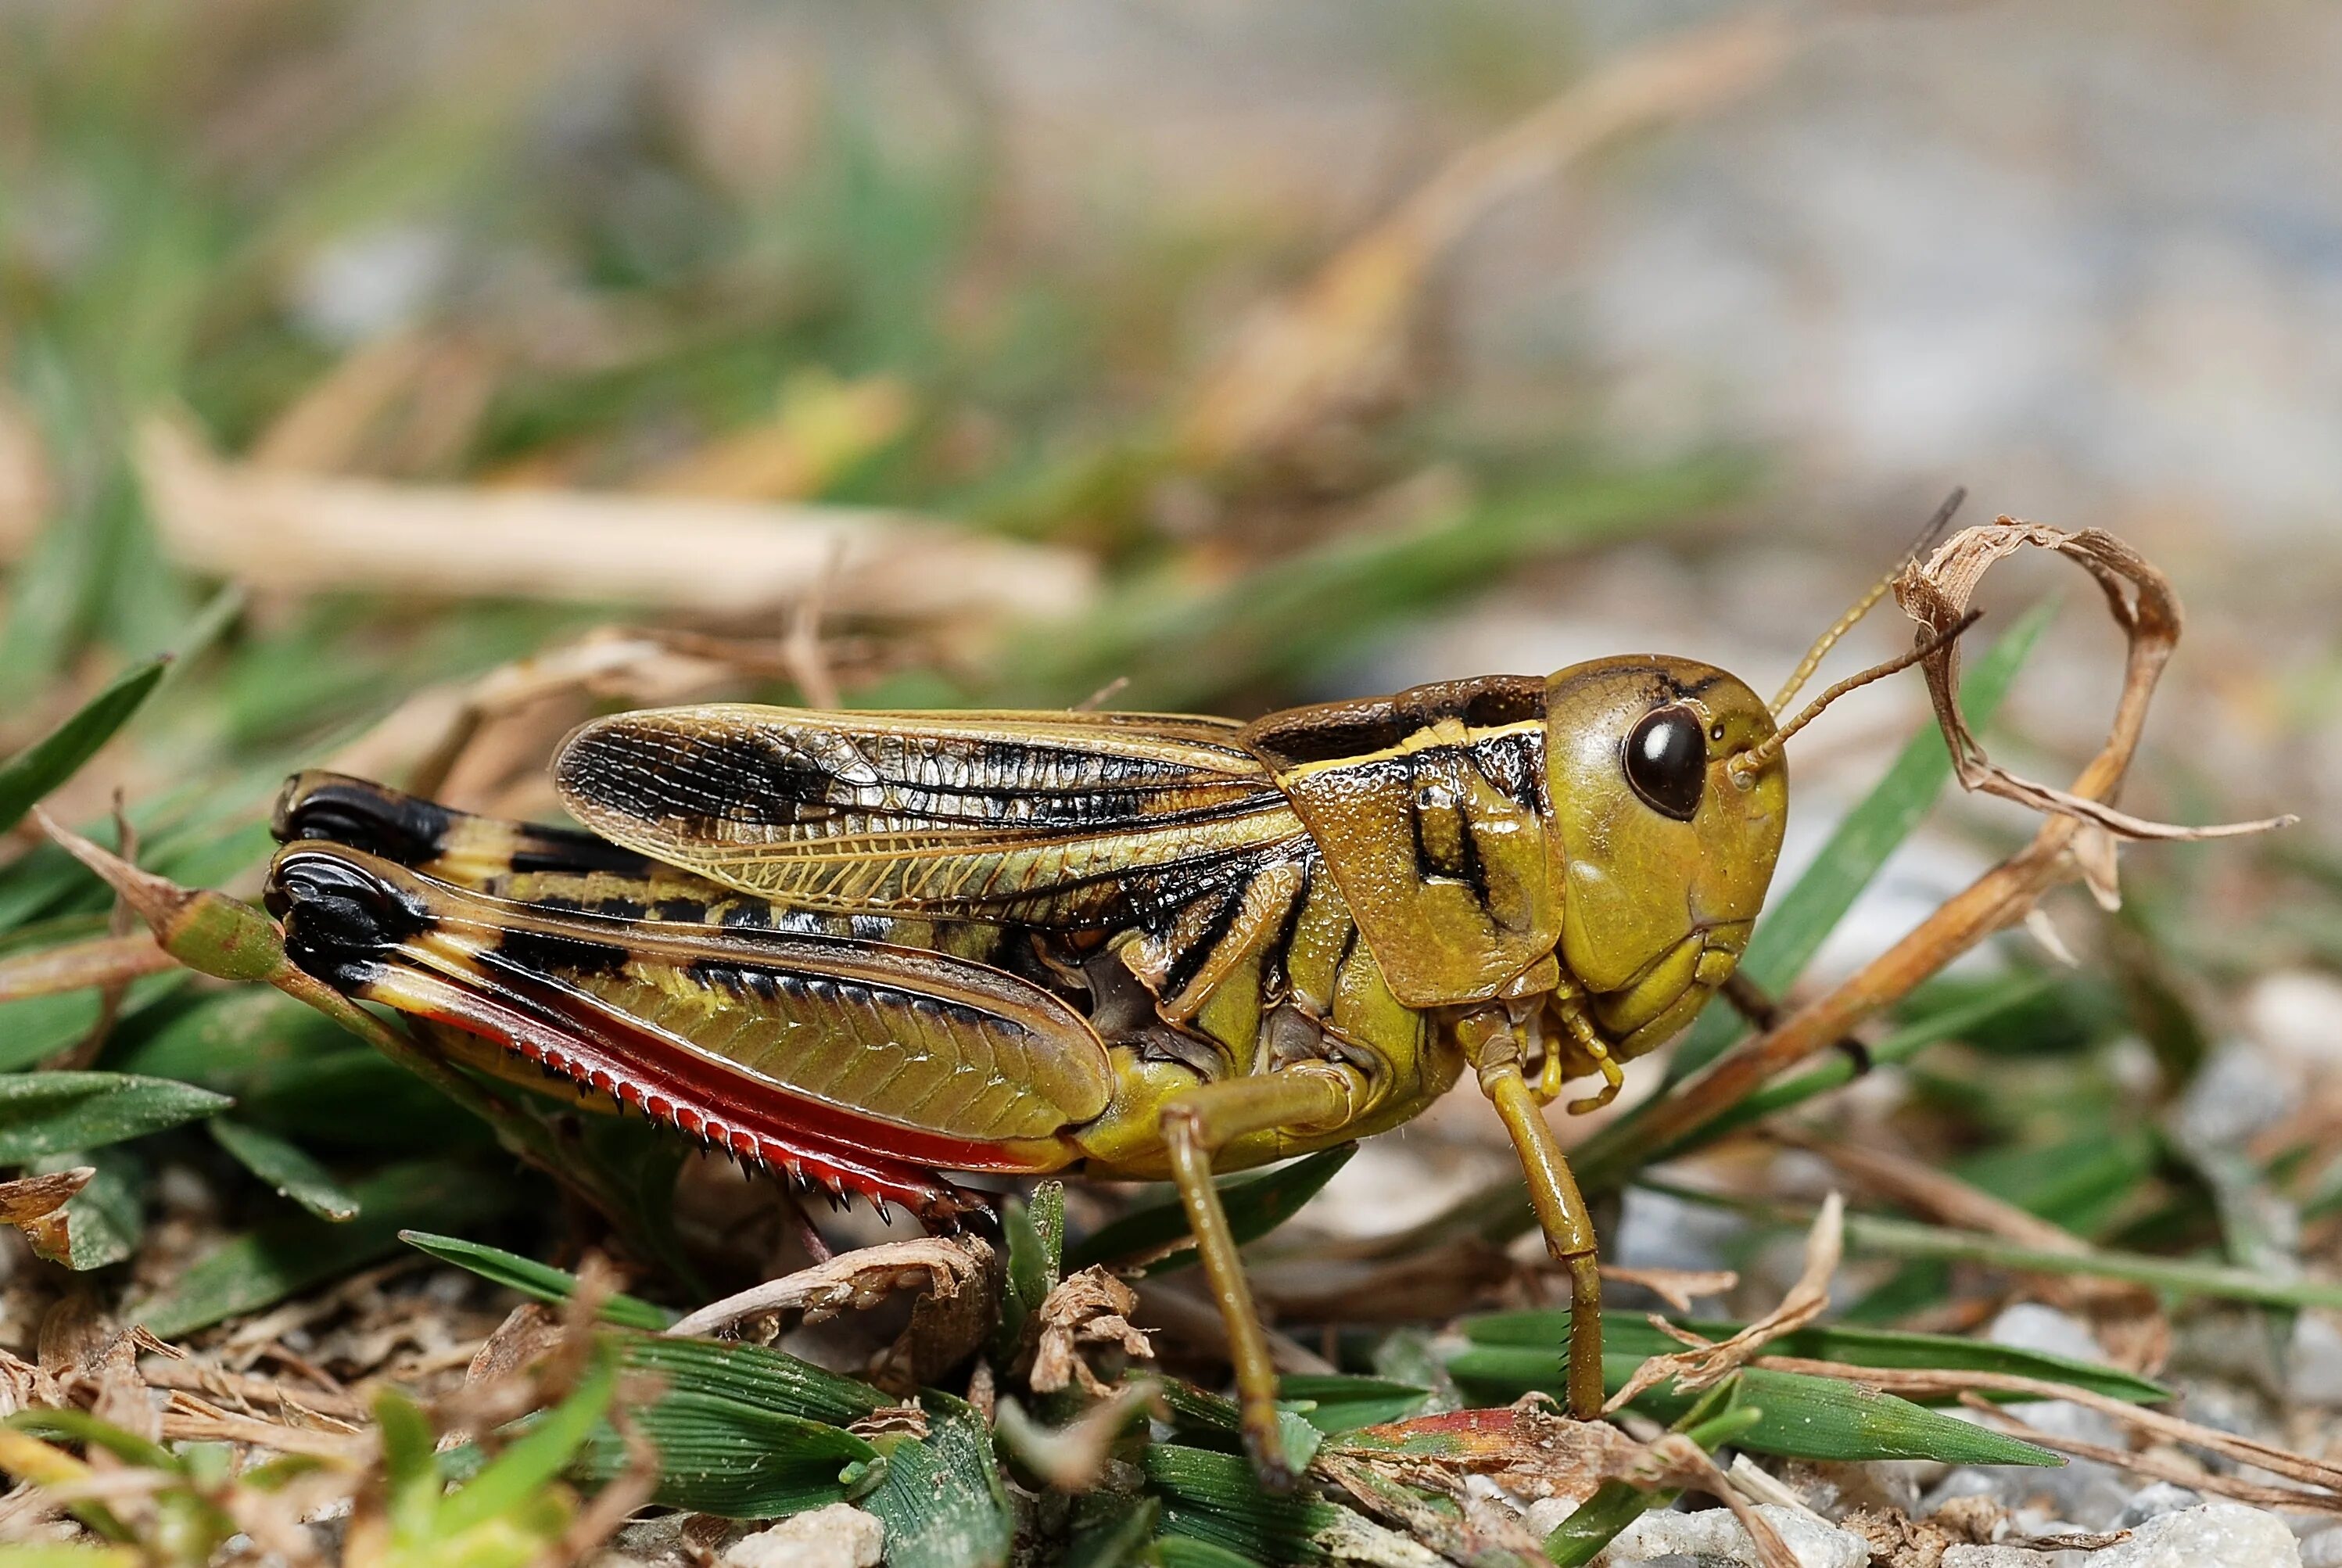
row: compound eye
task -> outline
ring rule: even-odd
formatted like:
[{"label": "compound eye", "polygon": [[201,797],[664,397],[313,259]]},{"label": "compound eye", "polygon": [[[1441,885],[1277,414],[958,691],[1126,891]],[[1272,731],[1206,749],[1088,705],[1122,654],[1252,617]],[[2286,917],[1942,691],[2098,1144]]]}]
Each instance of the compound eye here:
[{"label": "compound eye", "polygon": [[1627,781],[1643,802],[1663,814],[1680,821],[1692,821],[1702,800],[1706,773],[1706,751],[1702,719],[1687,707],[1671,706],[1656,709],[1640,720],[1626,738],[1622,761]]}]

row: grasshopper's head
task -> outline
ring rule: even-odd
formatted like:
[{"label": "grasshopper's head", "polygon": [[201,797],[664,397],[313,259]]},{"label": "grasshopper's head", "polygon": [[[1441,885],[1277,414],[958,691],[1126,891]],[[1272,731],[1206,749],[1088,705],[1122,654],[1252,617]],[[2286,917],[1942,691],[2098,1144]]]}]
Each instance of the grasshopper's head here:
[{"label": "grasshopper's head", "polygon": [[1787,813],[1787,769],[1777,746],[1756,751],[1777,730],[1764,702],[1741,681],[1710,665],[1656,654],[1596,660],[1558,672],[1546,681],[1546,745],[1554,837],[1548,842],[1564,901],[1560,960],[1590,997],[1596,1021],[1619,1059],[1647,1051],[1679,1030],[1736,968],[1775,869]]}]

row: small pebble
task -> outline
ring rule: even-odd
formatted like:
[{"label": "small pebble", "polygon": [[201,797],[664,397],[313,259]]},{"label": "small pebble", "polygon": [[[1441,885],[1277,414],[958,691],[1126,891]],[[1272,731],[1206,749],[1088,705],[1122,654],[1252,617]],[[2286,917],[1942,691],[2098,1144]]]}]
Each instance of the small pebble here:
[{"label": "small pebble", "polygon": [[[1707,1568],[1763,1568],[1754,1542],[1729,1509],[1716,1508],[1695,1513],[1646,1513],[1618,1535],[1597,1561],[1605,1568],[1656,1568],[1686,1559]],[[1865,1568],[1870,1562],[1870,1545],[1862,1536],[1816,1520],[1803,1512],[1774,1504],[1759,1504],[1756,1513],[1773,1526],[1802,1568]]]},{"label": "small pebble", "polygon": [[2299,1543],[2302,1568],[2342,1568],[2342,1525],[2330,1525],[2302,1539]]},{"label": "small pebble", "polygon": [[834,1503],[796,1516],[731,1543],[719,1558],[719,1568],[877,1568],[884,1550],[884,1525],[876,1517],[846,1503]]},{"label": "small pebble", "polygon": [[2109,1528],[2131,1529],[2153,1518],[2202,1505],[2206,1500],[2202,1494],[2189,1488],[2167,1482],[2156,1482],[2134,1493]]}]

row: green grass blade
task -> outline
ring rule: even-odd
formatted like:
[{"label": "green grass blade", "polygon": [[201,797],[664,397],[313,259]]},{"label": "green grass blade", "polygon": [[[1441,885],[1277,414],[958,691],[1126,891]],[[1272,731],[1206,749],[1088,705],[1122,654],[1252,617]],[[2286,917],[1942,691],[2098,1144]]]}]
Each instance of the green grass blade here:
[{"label": "green grass blade", "polygon": [[885,1523],[887,1568],[1003,1568],[1008,1561],[1014,1533],[1013,1518],[994,1454],[989,1429],[972,1405],[930,1390],[920,1396],[930,1430],[925,1440],[896,1438],[880,1443],[888,1463],[885,1480],[860,1503]]},{"label": "green grass blade", "polygon": [[1292,1403],[1299,1416],[1324,1434],[1338,1434],[1400,1420],[1420,1413],[1431,1396],[1431,1389],[1389,1379],[1351,1374],[1315,1375],[1293,1374],[1279,1378],[1280,1398]]},{"label": "green grass blade", "polygon": [[[576,1274],[486,1244],[418,1230],[399,1231],[397,1239],[440,1260],[465,1269],[494,1283],[541,1301],[558,1304],[568,1300],[577,1285]],[[657,1332],[674,1323],[674,1314],[653,1303],[622,1293],[614,1293],[605,1301],[599,1316],[610,1323]]]},{"label": "green grass blade", "polygon": [[[1773,1341],[1767,1353],[1871,1368],[1997,1373],[2058,1382],[2110,1397],[2146,1404],[2171,1399],[2171,1391],[2152,1381],[2110,1366],[1967,1338],[1837,1324],[1816,1324]],[[1527,1310],[1476,1314],[1460,1320],[1456,1328],[1474,1345],[1535,1349],[1559,1358],[1570,1337],[1567,1311]],[[1604,1350],[1631,1362],[1681,1348],[1639,1313],[1616,1311],[1604,1313]],[[1713,1341],[1727,1338],[1745,1325],[1691,1319],[1681,1325]]]},{"label": "green grass blade", "polygon": [[[1827,1377],[1750,1367],[1741,1373],[1748,1401],[1765,1414],[1735,1442],[1752,1452],[1785,1457],[1837,1461],[1928,1459],[1948,1463],[2048,1465],[2063,1463],[2047,1451],[1901,1398]],[[1450,1356],[1448,1372],[1468,1393],[1501,1403],[1535,1390],[1560,1397],[1565,1377],[1554,1351],[1503,1346],[1476,1346]],[[1639,1395],[1631,1408],[1657,1421],[1674,1421],[1690,1408],[1694,1399],[1669,1383]],[[1615,1393],[1646,1357],[1605,1354],[1605,1382]]]},{"label": "green grass blade", "polygon": [[229,1098],[171,1080],[101,1072],[54,1072],[0,1075],[0,1165],[18,1165],[46,1155],[98,1148],[173,1127],[218,1113],[234,1104]]},{"label": "green grass blade", "polygon": [[0,765],[0,832],[15,827],[36,803],[68,779],[126,724],[153,691],[167,666],[167,660],[157,657],[124,672],[53,731]]},{"label": "green grass blade", "polygon": [[[1356,1152],[1356,1144],[1345,1144],[1270,1169],[1220,1180],[1217,1184],[1231,1229],[1239,1244],[1249,1243],[1283,1223],[1329,1182]],[[1175,1195],[1137,1208],[1068,1249],[1063,1267],[1069,1273],[1097,1263],[1116,1263],[1150,1254],[1189,1237],[1184,1209]],[[1193,1264],[1196,1257],[1191,1244],[1146,1265],[1147,1273],[1169,1272]]]},{"label": "green grass blade", "polygon": [[[1787,892],[1774,899],[1752,936],[1738,970],[1750,980],[1777,995],[1791,985],[1890,856],[1921,824],[1953,775],[1950,758],[1938,733],[1932,727],[1910,740],[1873,792],[1841,822],[1812,864]],[[1980,729],[1987,724],[2057,609],[2054,600],[2034,605],[1970,667],[1962,683],[1961,702],[1971,725]],[[1680,1081],[1715,1059],[1746,1031],[1744,1023],[1729,1009],[1710,1006],[1669,1062],[1668,1082]]]},{"label": "green grass blade", "polygon": [[273,1303],[310,1285],[395,1253],[401,1230],[411,1226],[485,1223],[504,1214],[525,1192],[508,1180],[486,1181],[474,1169],[445,1162],[425,1161],[392,1167],[357,1184],[352,1193],[362,1211],[355,1220],[336,1224],[300,1213],[235,1237],[195,1263],[170,1287],[143,1303],[131,1316],[165,1340]]},{"label": "green grass blade", "polygon": [[339,1223],[355,1217],[360,1211],[358,1201],[311,1156],[295,1145],[270,1133],[227,1116],[215,1116],[206,1125],[216,1143],[248,1171],[282,1195],[320,1219]]},{"label": "green grass blade", "polygon": [[11,1428],[45,1438],[62,1438],[103,1450],[128,1464],[177,1473],[181,1468],[177,1456],[164,1446],[82,1410],[66,1408],[36,1408],[17,1413],[6,1421]]},{"label": "green grass blade", "polygon": [[1150,1487],[1165,1503],[1165,1530],[1266,1563],[1313,1563],[1340,1561],[1423,1561],[1426,1554],[1423,1547],[1340,1505],[1303,1496],[1271,1496],[1259,1490],[1248,1461],[1241,1456],[1170,1443],[1151,1443],[1139,1461]]},{"label": "green grass blade", "polygon": [[[638,1431],[659,1453],[660,1474],[654,1500],[660,1506],[739,1519],[775,1518],[847,1499],[884,1462],[874,1444],[840,1428],[696,1391],[670,1390],[628,1413]],[[604,1483],[623,1473],[630,1461],[616,1429],[603,1423],[580,1448],[570,1473],[588,1483]]]},{"label": "green grass blade", "polygon": [[535,1422],[471,1480],[442,1500],[435,1523],[435,1533],[443,1538],[458,1534],[525,1506],[553,1479],[565,1469],[605,1417],[617,1391],[616,1359],[605,1355],[557,1406]]}]

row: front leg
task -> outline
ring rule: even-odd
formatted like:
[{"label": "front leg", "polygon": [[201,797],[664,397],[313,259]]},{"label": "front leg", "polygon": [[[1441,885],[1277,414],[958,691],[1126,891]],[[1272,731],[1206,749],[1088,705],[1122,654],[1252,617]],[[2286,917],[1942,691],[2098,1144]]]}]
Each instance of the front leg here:
[{"label": "front leg", "polygon": [[1512,1140],[1522,1164],[1529,1195],[1550,1255],[1568,1270],[1571,1283],[1571,1328],[1566,1382],[1568,1410],[1578,1420],[1599,1420],[1606,1402],[1601,1344],[1600,1289],[1595,1227],[1566,1160],[1522,1073],[1519,1040],[1505,1010],[1491,1006],[1466,1015],[1456,1025],[1456,1038]]},{"label": "front leg", "polygon": [[1208,1290],[1220,1311],[1228,1336],[1237,1390],[1242,1436],[1265,1490],[1288,1492],[1294,1478],[1283,1453],[1277,1421],[1276,1369],[1213,1176],[1210,1154],[1239,1136],[1266,1132],[1318,1133],[1348,1122],[1365,1097],[1366,1085],[1355,1070],[1335,1064],[1306,1061],[1264,1075],[1206,1084],[1171,1096],[1159,1110],[1159,1127]]}]

